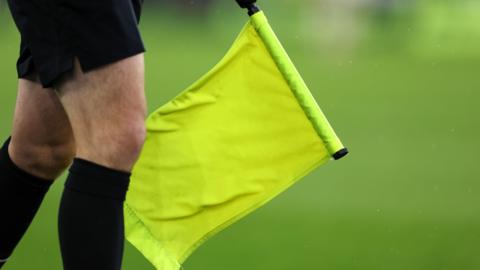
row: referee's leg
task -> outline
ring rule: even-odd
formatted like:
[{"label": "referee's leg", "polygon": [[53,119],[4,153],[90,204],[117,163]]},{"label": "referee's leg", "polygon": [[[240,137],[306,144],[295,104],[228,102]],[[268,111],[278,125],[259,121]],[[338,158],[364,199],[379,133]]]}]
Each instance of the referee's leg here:
[{"label": "referee's leg", "polygon": [[30,224],[51,184],[71,163],[75,154],[75,145],[72,130],[65,111],[58,97],[53,89],[45,89],[40,84],[20,78],[11,140],[6,141],[0,151],[0,211],[2,215],[0,226],[0,268],[11,254]]},{"label": "referee's leg", "polygon": [[63,261],[65,270],[87,269],[116,270],[121,269],[124,237],[123,206],[129,183],[131,170],[137,160],[144,143],[146,131],[145,127],[146,105],[144,90],[144,65],[143,54],[136,55],[85,73],[81,69],[80,64],[76,60],[74,71],[62,79],[56,87],[62,103],[66,110],[72,126],[77,148],[77,154],[70,171],[62,198],[59,214],[59,234]]}]

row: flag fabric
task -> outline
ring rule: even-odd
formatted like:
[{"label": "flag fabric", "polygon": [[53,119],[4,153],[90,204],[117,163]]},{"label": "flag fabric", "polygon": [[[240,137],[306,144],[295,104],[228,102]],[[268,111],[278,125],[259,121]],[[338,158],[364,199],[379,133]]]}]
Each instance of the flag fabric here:
[{"label": "flag fabric", "polygon": [[343,146],[325,117],[314,98],[273,32],[263,12],[258,12],[252,16],[224,58],[205,76],[149,116],[147,120],[147,138],[140,157],[132,172],[132,179],[125,206],[126,238],[159,270],[179,270],[187,258],[204,242],[222,230],[271,200],[306,175],[335,156],[339,157],[346,153]]}]

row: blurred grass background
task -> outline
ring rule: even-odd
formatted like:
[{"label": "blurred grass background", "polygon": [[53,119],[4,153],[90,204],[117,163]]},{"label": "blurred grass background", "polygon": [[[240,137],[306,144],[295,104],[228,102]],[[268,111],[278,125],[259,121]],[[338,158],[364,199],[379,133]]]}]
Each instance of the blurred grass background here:
[{"label": "blurred grass background", "polygon": [[[480,130],[478,118],[480,114],[480,2],[472,0],[447,1],[339,0],[260,1],[273,26],[341,138],[351,151],[349,158],[322,167],[267,205],[215,237],[196,251],[183,267],[187,270],[308,270],[312,269],[347,270],[476,270],[480,269],[480,169],[478,163]],[[151,1],[146,3],[141,25],[147,49],[147,92],[150,111],[161,106],[210,69],[224,54],[247,19],[233,1],[181,1]],[[56,229],[58,204],[64,177],[56,183],[47,197],[34,223],[17,249],[5,270],[62,269]],[[0,1],[0,138],[6,138],[10,131],[16,92],[15,62],[18,54],[18,35],[4,3]],[[126,270],[153,269],[132,246],[127,245],[124,266]]]}]

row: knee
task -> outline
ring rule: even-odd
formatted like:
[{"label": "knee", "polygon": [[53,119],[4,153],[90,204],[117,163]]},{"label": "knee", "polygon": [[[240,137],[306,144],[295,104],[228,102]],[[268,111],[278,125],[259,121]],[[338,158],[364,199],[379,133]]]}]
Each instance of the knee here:
[{"label": "knee", "polygon": [[106,128],[105,131],[93,136],[92,144],[87,147],[89,149],[79,149],[87,159],[112,168],[125,171],[130,171],[137,160],[143,147],[146,136],[146,131],[145,122],[142,118],[138,120],[126,120],[121,123],[123,124],[118,124],[113,127]]},{"label": "knee", "polygon": [[75,155],[75,146],[73,142],[65,142],[61,143],[55,142],[42,144],[40,145],[30,143],[17,143],[13,139],[10,147],[10,151],[11,158],[18,167],[27,172],[36,176],[47,179],[55,179],[61,175],[68,167],[72,162]]},{"label": "knee", "polygon": [[114,139],[113,146],[115,148],[112,152],[115,156],[119,156],[124,158],[127,162],[133,165],[138,158],[143,147],[146,137],[146,131],[145,122],[142,118],[142,120],[132,121],[121,130],[119,131],[119,135],[115,141]]}]

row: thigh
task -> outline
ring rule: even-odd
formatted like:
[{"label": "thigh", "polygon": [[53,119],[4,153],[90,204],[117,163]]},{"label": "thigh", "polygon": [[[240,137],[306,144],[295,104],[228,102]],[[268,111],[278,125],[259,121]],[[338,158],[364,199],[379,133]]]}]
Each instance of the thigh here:
[{"label": "thigh", "polygon": [[85,159],[118,169],[129,170],[130,161],[124,163],[111,160],[122,156],[130,148],[136,148],[137,144],[132,146],[135,136],[141,137],[145,132],[144,122],[146,115],[146,102],[144,90],[144,54],[138,54],[100,67],[88,72],[82,72],[79,61],[75,60],[73,72],[64,76],[56,86],[57,90],[71,122],[77,145],[77,157]]},{"label": "thigh", "polygon": [[[18,94],[14,118],[11,144],[10,151],[13,159],[19,166],[28,171],[26,159],[49,159],[53,155],[59,155],[63,153],[50,153],[52,149],[71,149],[74,144],[74,139],[72,129],[67,115],[59,98],[53,89],[49,88],[43,88],[40,83],[23,79],[19,80]],[[33,173],[41,174],[45,172],[30,172]]]}]

